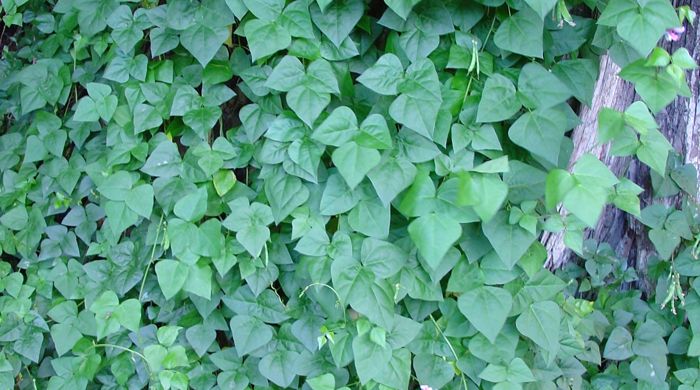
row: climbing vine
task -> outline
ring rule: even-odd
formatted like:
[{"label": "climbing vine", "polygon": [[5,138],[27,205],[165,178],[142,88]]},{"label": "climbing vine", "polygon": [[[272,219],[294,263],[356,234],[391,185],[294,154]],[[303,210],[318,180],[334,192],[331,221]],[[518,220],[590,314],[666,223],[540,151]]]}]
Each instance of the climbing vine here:
[{"label": "climbing vine", "polygon": [[[371,0],[2,0],[0,111],[4,112],[0,149],[0,389],[239,389],[252,388],[357,389],[690,389],[700,386],[700,262],[696,167],[682,162],[657,126],[655,115],[675,99],[690,96],[685,74],[697,66],[685,48],[670,53],[657,46],[659,39],[675,39],[695,22],[689,7],[674,8],[668,0]],[[641,210],[639,195],[645,188],[612,171],[590,153],[569,164],[580,107],[592,103],[600,56],[607,54],[622,67],[620,77],[633,83],[640,99],[621,112],[608,107],[600,110],[597,137],[615,155],[636,157],[653,171],[655,195],[684,199],[677,208],[661,200]],[[639,218],[656,248],[645,271],[655,287],[646,292],[637,285],[638,272],[616,257],[608,244],[583,240],[585,229],[594,228],[607,204]],[[580,258],[553,272],[543,266],[548,254],[538,239],[543,232],[564,232],[565,242]]]}]

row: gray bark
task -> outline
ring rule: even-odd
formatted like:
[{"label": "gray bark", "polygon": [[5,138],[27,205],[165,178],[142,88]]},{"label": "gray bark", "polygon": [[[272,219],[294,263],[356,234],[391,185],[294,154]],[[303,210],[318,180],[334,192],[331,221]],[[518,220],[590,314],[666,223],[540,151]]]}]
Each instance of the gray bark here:
[{"label": "gray bark", "polygon": [[[621,112],[634,101],[638,99],[631,84],[621,79],[618,75],[620,68],[606,55],[600,59],[600,76],[596,83],[593,104],[589,107],[585,107],[580,111],[581,124],[574,129],[572,136],[574,147],[569,167],[584,153],[593,153],[618,176],[623,175],[646,190],[639,196],[642,208],[652,203],[651,182],[648,168],[637,160],[629,157],[619,158],[610,155],[608,145],[599,145],[596,141],[597,117],[601,108],[608,106]],[[686,163],[694,164],[697,170],[700,166],[700,72],[697,68],[686,76],[692,95],[689,99],[680,97],[655,116],[661,130]],[[639,274],[644,273],[649,255],[654,251],[642,225],[632,216],[609,205],[604,211],[596,228],[586,232],[586,238],[590,238],[598,242],[607,242],[615,251],[620,259],[627,260],[629,266],[635,267]],[[564,246],[563,233],[545,233],[540,239],[547,249],[548,257],[546,265],[551,269],[558,268],[572,260],[576,255]],[[686,25],[686,31],[678,42],[664,42],[663,46],[670,53],[681,47],[685,47],[696,61],[700,64],[700,31],[696,22],[694,26]],[[674,2],[676,6],[688,4],[700,15],[700,0],[681,0]],[[666,204],[674,204],[678,199],[665,199]],[[649,292],[649,287],[642,278],[642,288]]]}]

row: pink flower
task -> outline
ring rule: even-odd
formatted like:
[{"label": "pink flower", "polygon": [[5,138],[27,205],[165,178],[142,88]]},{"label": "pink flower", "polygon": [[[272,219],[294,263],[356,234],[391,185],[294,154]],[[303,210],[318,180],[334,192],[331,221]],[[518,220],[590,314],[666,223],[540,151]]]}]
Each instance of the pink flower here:
[{"label": "pink flower", "polygon": [[677,27],[669,29],[666,30],[665,36],[667,41],[674,41],[674,42],[679,40],[681,35],[685,32],[685,28],[686,27],[682,26],[681,27]]},{"label": "pink flower", "polygon": [[434,390],[428,385],[420,385],[420,390]]}]

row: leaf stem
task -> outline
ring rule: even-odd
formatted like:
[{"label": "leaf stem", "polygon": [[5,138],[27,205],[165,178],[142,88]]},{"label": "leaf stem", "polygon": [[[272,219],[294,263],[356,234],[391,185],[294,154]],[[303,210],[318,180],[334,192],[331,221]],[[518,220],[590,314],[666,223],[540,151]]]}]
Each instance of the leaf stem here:
[{"label": "leaf stem", "polygon": [[150,369],[148,362],[145,356],[141,353],[132,349],[118,345],[105,343],[103,344],[97,344],[93,342],[92,350],[99,347],[106,348],[113,348],[127,352],[129,352],[133,355],[140,357],[142,359],[149,374],[149,378],[151,378],[153,374]]},{"label": "leaf stem", "polygon": [[[314,286],[324,287],[329,289],[333,292],[337,299],[338,306],[342,305],[342,301],[337,291],[331,286],[327,284],[319,282],[315,282],[306,286],[299,295],[299,298],[303,297],[309,288],[313,287]],[[344,308],[343,307],[342,313],[343,311],[343,322],[347,322],[346,315]]]},{"label": "leaf stem", "polygon": [[495,15],[492,20],[492,22],[486,37],[482,45],[481,49],[482,53],[485,49],[492,32],[495,24],[496,19]]},{"label": "leaf stem", "polygon": [[158,240],[161,228],[163,221],[163,215],[161,215],[159,223],[156,231],[156,235],[154,241],[151,252],[151,255],[146,269],[143,277],[139,292],[139,301],[141,301],[143,296],[143,292],[145,285],[146,279],[152,263],[154,261],[156,246],[158,244]]},{"label": "leaf stem", "polygon": [[[445,335],[437,322],[431,313],[429,316],[435,327],[440,335],[447,344],[455,360],[455,364],[459,359],[453,346],[449,340]],[[468,388],[466,380],[464,376],[464,373],[459,370],[459,376],[460,374],[462,384],[465,390],[469,389]]]}]

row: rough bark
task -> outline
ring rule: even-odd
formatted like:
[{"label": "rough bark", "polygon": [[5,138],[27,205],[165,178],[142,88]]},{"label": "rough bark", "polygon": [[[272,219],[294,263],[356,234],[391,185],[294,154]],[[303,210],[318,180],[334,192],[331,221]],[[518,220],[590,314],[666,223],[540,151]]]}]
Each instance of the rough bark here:
[{"label": "rough bark", "polygon": [[[570,161],[570,167],[583,153],[591,153],[597,156],[618,176],[623,175],[644,188],[645,192],[640,195],[642,208],[652,202],[651,183],[649,169],[637,160],[629,157],[623,158],[610,156],[607,145],[598,145],[596,141],[597,117],[601,108],[610,107],[621,111],[634,101],[638,99],[631,84],[624,81],[617,75],[620,69],[608,56],[603,56],[600,61],[600,75],[595,87],[594,99],[591,107],[584,107],[580,112],[581,124],[574,129],[572,136],[574,148]],[[688,74],[687,78],[692,94],[690,98],[678,98],[655,117],[661,130],[671,143],[676,151],[684,157],[685,162],[700,167],[700,108],[698,107],[700,95],[700,71],[696,69]],[[629,265],[635,267],[642,274],[649,256],[653,252],[653,247],[646,236],[643,226],[632,216],[608,205],[595,229],[587,231],[586,236],[598,242],[607,242],[621,259],[626,259]],[[547,267],[558,268],[570,261],[576,255],[564,246],[563,234],[544,233],[541,240],[548,252]],[[686,25],[686,31],[678,42],[664,42],[663,47],[671,53],[681,47],[686,47],[696,62],[700,63],[700,30],[697,24],[693,26]],[[674,5],[689,5],[700,15],[700,0],[675,0]],[[648,286],[640,286],[648,291]],[[665,200],[671,203],[677,200]]]}]

